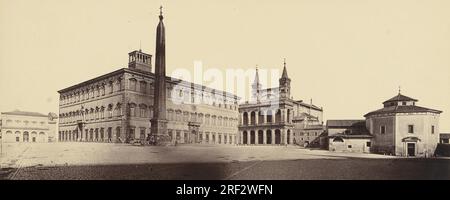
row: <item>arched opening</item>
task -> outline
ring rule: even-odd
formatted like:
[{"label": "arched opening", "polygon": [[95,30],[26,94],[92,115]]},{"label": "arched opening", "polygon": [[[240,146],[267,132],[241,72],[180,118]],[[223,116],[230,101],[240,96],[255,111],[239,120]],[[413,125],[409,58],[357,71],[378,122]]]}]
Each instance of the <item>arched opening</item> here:
[{"label": "arched opening", "polygon": [[268,110],[267,113],[267,123],[272,123],[273,121],[273,115],[271,110]]},{"label": "arched opening", "polygon": [[34,130],[31,134],[31,140],[32,142],[36,142],[37,134]]},{"label": "arched opening", "polygon": [[248,135],[247,131],[244,131],[243,134],[243,140],[242,144],[247,144],[248,141],[247,140],[248,137],[246,136]]},{"label": "arched opening", "polygon": [[250,131],[250,142],[251,144],[255,144],[255,139],[256,141],[255,135],[255,131]]},{"label": "arched opening", "polygon": [[341,137],[337,137],[333,139],[333,142],[344,142],[342,138]]},{"label": "arched opening", "polygon": [[275,117],[275,123],[277,123],[281,122],[281,111],[279,108],[276,112]]},{"label": "arched opening", "polygon": [[256,123],[256,114],[253,110],[250,115],[250,117],[251,125],[255,125]]},{"label": "arched opening", "polygon": [[290,136],[291,138],[290,134],[290,130],[287,130],[287,144],[290,144]]},{"label": "arched opening", "polygon": [[107,131],[108,142],[111,142],[112,138],[112,129],[110,126]]},{"label": "arched opening", "polygon": [[25,131],[23,134],[23,142],[29,142],[29,133]]},{"label": "arched opening", "polygon": [[275,144],[281,144],[281,131],[278,129],[276,129],[275,132]]},{"label": "arched opening", "polygon": [[266,144],[272,144],[272,131],[271,130],[267,130],[266,133]]},{"label": "arched opening", "polygon": [[264,131],[260,130],[258,132],[258,144],[263,144],[263,138],[264,140],[263,136],[264,138],[263,132]]},{"label": "arched opening", "polygon": [[264,120],[264,116],[262,111],[259,111],[258,114],[258,122],[256,123],[261,124],[265,122],[263,122]]},{"label": "arched opening", "polygon": [[98,129],[95,129],[95,136],[94,140],[97,141],[98,141],[99,136],[99,132]]},{"label": "arched opening", "polygon": [[89,136],[89,141],[91,141],[92,143],[93,139],[93,129],[90,129]]},{"label": "arched opening", "polygon": [[248,113],[246,112],[244,112],[243,117],[243,125],[248,125]]},{"label": "arched opening", "polygon": [[104,139],[104,130],[102,127],[100,130],[100,141],[103,141]]},{"label": "arched opening", "polygon": [[[289,124],[290,120],[290,114],[291,116],[290,111],[292,110],[288,109],[287,112],[287,121]],[[288,138],[288,142],[289,144],[289,140]]]}]

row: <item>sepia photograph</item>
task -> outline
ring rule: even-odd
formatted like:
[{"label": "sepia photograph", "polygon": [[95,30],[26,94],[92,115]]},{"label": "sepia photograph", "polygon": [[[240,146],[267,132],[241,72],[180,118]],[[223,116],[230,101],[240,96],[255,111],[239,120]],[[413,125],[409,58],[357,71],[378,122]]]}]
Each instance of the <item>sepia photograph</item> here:
[{"label": "sepia photograph", "polygon": [[[450,0],[280,0],[209,1],[205,0],[0,0],[0,181],[5,182],[13,180],[300,180],[450,180]],[[171,189],[173,194],[206,197],[216,194],[242,194],[269,195],[277,192],[279,187],[270,184],[202,186],[181,182]]]}]

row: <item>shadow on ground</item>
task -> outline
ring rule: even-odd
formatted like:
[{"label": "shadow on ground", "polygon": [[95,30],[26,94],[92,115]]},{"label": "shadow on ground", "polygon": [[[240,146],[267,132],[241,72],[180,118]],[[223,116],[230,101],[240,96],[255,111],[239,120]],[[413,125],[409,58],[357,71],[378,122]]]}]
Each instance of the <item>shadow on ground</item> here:
[{"label": "shadow on ground", "polygon": [[[237,161],[216,163],[182,163],[160,164],[131,164],[64,166],[36,166],[17,169],[2,169],[0,175],[2,179],[28,179],[85,180],[115,180],[119,179],[134,180],[194,180],[249,179],[282,180],[300,180],[304,179],[308,180],[317,179],[321,180],[334,179],[344,180],[349,179],[362,180],[367,179],[376,180],[381,179],[394,180],[417,179],[450,179],[450,160],[440,159],[375,159],[351,158],[349,159],[320,159],[306,160],[302,159],[296,160],[262,161],[249,161],[241,162]],[[13,172],[13,177],[7,177]]]}]

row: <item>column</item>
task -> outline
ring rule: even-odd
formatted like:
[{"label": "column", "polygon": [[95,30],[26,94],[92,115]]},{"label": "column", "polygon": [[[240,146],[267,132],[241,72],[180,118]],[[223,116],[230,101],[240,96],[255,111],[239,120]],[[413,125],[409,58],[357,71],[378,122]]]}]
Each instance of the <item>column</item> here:
[{"label": "column", "polygon": [[234,140],[235,136],[234,134],[231,134],[231,144],[235,144],[235,138]]},{"label": "column", "polygon": [[251,144],[251,140],[250,142],[251,138],[251,131],[248,131],[247,134],[247,144]]},{"label": "column", "polygon": [[290,131],[289,140],[289,144],[293,144],[294,134],[292,130]]},{"label": "column", "polygon": [[286,129],[282,129],[281,131],[282,141],[283,139],[282,144],[287,144],[287,133]]},{"label": "column", "polygon": [[185,132],[184,131],[180,131],[180,143],[184,143],[184,138],[185,140],[184,136]]},{"label": "column", "polygon": [[262,111],[263,116],[262,114],[263,118],[263,123],[266,124],[267,122],[267,111]]},{"label": "column", "polygon": [[271,137],[272,135],[271,139],[271,143],[272,145],[275,144],[275,129],[271,131]]},{"label": "column", "polygon": [[239,134],[239,144],[243,144],[243,131],[240,131]]},{"label": "column", "polygon": [[256,111],[255,114],[255,125],[258,125],[259,115],[259,111]]},{"label": "column", "polygon": [[266,131],[268,130],[263,130],[263,144],[267,144],[267,134]]},{"label": "column", "polygon": [[255,144],[259,144],[259,140],[258,142],[259,138],[258,135],[259,137],[259,133],[258,130],[255,130]]},{"label": "column", "polygon": [[242,112],[241,115],[241,123],[239,124],[244,125],[244,112]]}]

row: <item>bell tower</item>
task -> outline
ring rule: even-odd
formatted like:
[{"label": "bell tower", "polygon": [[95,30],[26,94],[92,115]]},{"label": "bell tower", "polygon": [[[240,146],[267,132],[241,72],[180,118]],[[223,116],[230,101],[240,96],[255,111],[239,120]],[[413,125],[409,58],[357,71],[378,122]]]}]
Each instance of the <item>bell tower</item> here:
[{"label": "bell tower", "polygon": [[284,66],[282,75],[280,79],[279,80],[279,86],[280,98],[287,99],[285,98],[290,98],[290,88],[291,90],[290,84],[291,80],[288,76],[287,74],[286,63],[286,59],[284,59]]},{"label": "bell tower", "polygon": [[260,100],[260,95],[261,85],[259,81],[258,67],[256,67],[256,72],[254,81],[252,85],[252,101],[259,102]]}]

